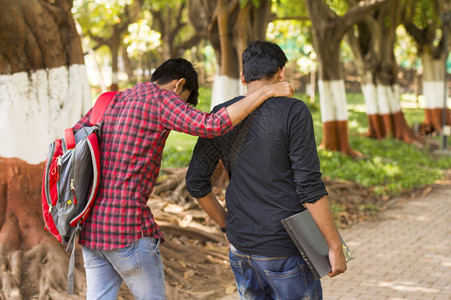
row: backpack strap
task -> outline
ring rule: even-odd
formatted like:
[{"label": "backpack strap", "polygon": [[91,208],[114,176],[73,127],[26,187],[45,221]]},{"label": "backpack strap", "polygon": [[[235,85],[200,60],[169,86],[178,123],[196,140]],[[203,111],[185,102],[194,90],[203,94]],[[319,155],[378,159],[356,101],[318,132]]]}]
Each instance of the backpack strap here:
[{"label": "backpack strap", "polygon": [[113,98],[118,92],[114,91],[109,91],[111,92],[106,92],[100,95],[93,106],[90,118],[90,123],[93,125],[101,122],[102,118],[108,107],[110,102]]},{"label": "backpack strap", "polygon": [[78,235],[81,229],[80,224],[81,223],[78,223],[76,228],[72,233],[67,246],[66,251],[67,252],[71,251],[71,255],[70,255],[68,272],[67,283],[67,293],[70,294],[74,294],[75,278],[74,279],[75,261],[75,243]]},{"label": "backpack strap", "polygon": [[76,143],[75,140],[74,132],[72,128],[68,128],[66,129],[65,130],[65,138],[66,148],[68,149],[72,149],[74,148]]},{"label": "backpack strap", "polygon": [[[102,118],[108,107],[110,102],[113,98],[118,92],[112,91],[106,92],[101,94],[96,101],[92,109],[90,117],[90,125],[94,125],[101,122]],[[72,149],[75,147],[76,143],[73,129],[68,127],[65,131],[65,141],[67,149]]]}]

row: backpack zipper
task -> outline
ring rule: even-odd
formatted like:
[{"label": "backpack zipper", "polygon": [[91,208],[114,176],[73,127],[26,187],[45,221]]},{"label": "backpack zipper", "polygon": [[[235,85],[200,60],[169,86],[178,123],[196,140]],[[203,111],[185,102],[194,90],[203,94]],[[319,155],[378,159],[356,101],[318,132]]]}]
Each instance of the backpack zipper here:
[{"label": "backpack zipper", "polygon": [[[62,165],[62,155],[59,155],[57,159],[56,173],[56,177],[57,185],[56,183],[58,199],[57,202],[58,204],[58,200],[61,199],[61,190],[59,182],[60,176],[60,168]],[[52,206],[50,203],[49,208],[49,212]]]},{"label": "backpack zipper", "polygon": [[71,159],[71,171],[70,188],[71,189],[73,196],[73,201],[75,206],[77,204],[77,200],[75,196],[75,187],[74,183],[75,171],[75,158],[76,152],[75,154],[76,147],[74,147]]},{"label": "backpack zipper", "polygon": [[[47,163],[45,175],[45,180],[46,184],[45,185],[45,192],[47,203],[49,207],[49,212],[51,211],[52,203],[50,194],[49,179],[50,175],[54,175],[52,173],[51,165],[51,161],[47,161]],[[55,142],[53,142],[50,147],[49,152],[49,156],[48,154],[49,159],[48,160],[53,157],[55,151],[56,145],[55,147]]]}]

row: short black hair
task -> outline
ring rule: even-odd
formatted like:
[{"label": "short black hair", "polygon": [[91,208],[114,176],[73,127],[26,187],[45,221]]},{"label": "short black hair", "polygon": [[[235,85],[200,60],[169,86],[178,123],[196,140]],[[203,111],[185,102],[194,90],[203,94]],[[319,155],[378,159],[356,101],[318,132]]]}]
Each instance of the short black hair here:
[{"label": "short black hair", "polygon": [[252,41],[242,54],[242,65],[244,77],[247,83],[257,80],[265,79],[267,80],[272,79],[279,70],[284,67],[287,61],[287,57],[281,48],[277,44],[266,41]]},{"label": "short black hair", "polygon": [[178,79],[184,78],[186,81],[183,86],[183,90],[187,90],[191,91],[190,95],[186,102],[195,107],[198,103],[199,87],[198,78],[198,74],[194,69],[192,64],[185,59],[181,58],[173,58],[166,61],[157,68],[153,73],[150,80],[151,82],[155,82],[158,84],[163,85],[175,79],[180,80]]}]

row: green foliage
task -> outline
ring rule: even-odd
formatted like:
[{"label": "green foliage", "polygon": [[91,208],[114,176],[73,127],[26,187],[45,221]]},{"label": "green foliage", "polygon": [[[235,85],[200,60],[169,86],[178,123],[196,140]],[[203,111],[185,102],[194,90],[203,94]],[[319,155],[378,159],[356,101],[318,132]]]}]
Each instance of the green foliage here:
[{"label": "green foliage", "polygon": [[317,67],[316,54],[311,43],[312,36],[309,27],[304,26],[303,22],[298,21],[276,20],[269,23],[268,26],[266,35],[268,40],[277,44],[282,48],[288,59],[288,61],[296,65],[298,71],[305,74],[315,71]]},{"label": "green foliage", "polygon": [[130,24],[128,28],[128,33],[124,37],[124,43],[127,47],[127,51],[130,56],[142,56],[147,52],[156,48],[161,45],[161,34],[158,32],[152,30],[147,19],[139,19],[136,23]]},{"label": "green foliage", "polygon": [[[435,158],[431,155],[428,147],[422,151],[413,145],[390,138],[379,140],[367,138],[364,134],[368,130],[367,125],[366,114],[362,105],[364,103],[362,94],[347,94],[350,105],[348,126],[350,143],[352,148],[357,150],[364,154],[364,159],[354,159],[339,152],[333,152],[319,149],[319,154],[322,174],[332,179],[339,179],[353,181],[371,188],[376,195],[396,195],[403,191],[428,185],[443,177],[443,170],[451,169],[451,157]],[[406,108],[402,110],[410,127],[422,122],[425,110],[417,108]],[[320,132],[322,124],[318,121],[320,117],[319,112],[311,111],[315,122],[315,134],[317,138],[317,144],[321,139],[322,133]],[[400,98],[405,102],[412,101],[411,97],[404,95]]]},{"label": "green foliage", "polygon": [[[188,165],[190,161],[192,155],[192,151],[194,147],[197,140],[197,137],[182,133],[172,131],[169,136],[163,153],[162,166],[165,167],[183,167]],[[210,111],[211,92],[211,88],[199,87],[199,102],[196,109],[206,112]]]},{"label": "green foliage", "polygon": [[[162,167],[167,167],[165,168],[172,167],[170,168],[183,167],[188,166],[192,156],[193,149],[193,145],[188,147],[176,146],[169,145],[165,147],[163,157],[162,163]],[[173,134],[175,133],[170,133]]]},{"label": "green foliage", "polygon": [[273,5],[272,6],[272,10],[277,16],[278,17],[282,18],[299,17],[304,17],[308,16],[307,8],[306,5],[305,1],[280,0],[272,0]]},{"label": "green foliage", "polygon": [[[339,0],[340,1],[334,0],[326,0],[325,2],[327,3],[331,10],[335,12],[337,15],[341,16],[345,14],[348,9],[348,3],[347,1]],[[323,1],[325,0],[321,0],[319,1]]]},{"label": "green foliage", "polygon": [[196,105],[196,109],[206,112],[210,112],[211,96],[211,92],[212,92],[210,88],[202,87],[200,87],[199,90],[199,102],[197,106]]},{"label": "green foliage", "polygon": [[121,22],[121,19],[125,13],[126,7],[132,3],[132,0],[74,0],[74,5],[72,11],[74,16],[83,29],[83,31],[90,30],[94,35],[101,36],[108,36],[112,33],[107,28]]},{"label": "green foliage", "polygon": [[251,1],[253,5],[253,6],[258,7],[260,6],[260,1],[262,0],[240,0],[240,7],[243,8],[246,6],[249,1]]},{"label": "green foliage", "polygon": [[431,25],[433,23],[440,23],[440,13],[442,13],[438,11],[439,5],[433,5],[430,0],[414,0],[416,1],[408,0],[403,0],[403,4],[405,5],[405,14],[411,16],[412,16],[412,20],[414,24],[420,28],[424,28]]},{"label": "green foliage", "polygon": [[169,1],[165,0],[145,0],[143,4],[143,8],[147,10],[154,9],[152,10],[160,11],[166,9],[175,7],[178,5],[186,3],[186,0],[173,0]]},{"label": "green foliage", "polygon": [[404,27],[401,26],[396,29],[397,38],[395,44],[394,52],[399,65],[405,68],[412,68],[417,69],[421,66],[421,61],[418,56],[417,49],[416,45],[413,39],[406,31]]},{"label": "green foliage", "polygon": [[332,179],[342,179],[357,182],[367,187],[371,187],[375,194],[386,195],[398,194],[407,189],[411,189],[431,184],[443,176],[442,170],[451,168],[451,158],[443,158],[436,160],[426,152],[419,149],[412,145],[396,140],[388,138],[380,141],[367,138],[360,135],[352,135],[350,138],[352,147],[364,153],[364,158],[360,159],[353,159],[338,152],[320,150],[319,155],[321,163],[321,170],[324,175]]}]

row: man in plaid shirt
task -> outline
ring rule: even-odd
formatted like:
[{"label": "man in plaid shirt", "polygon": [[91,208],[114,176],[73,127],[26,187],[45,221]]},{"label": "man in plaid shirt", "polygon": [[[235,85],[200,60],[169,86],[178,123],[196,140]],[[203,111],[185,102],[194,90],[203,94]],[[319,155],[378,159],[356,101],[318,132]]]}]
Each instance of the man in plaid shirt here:
[{"label": "man in plaid shirt", "polygon": [[[202,137],[212,138],[229,132],[250,113],[267,99],[276,96],[291,96],[293,92],[292,88],[286,81],[265,86],[232,105],[224,108],[213,114],[201,112],[193,108],[198,102],[198,85],[197,74],[189,61],[179,58],[166,61],[152,74],[151,82],[139,83],[134,87],[117,94],[112,100],[103,118],[101,149],[101,178],[99,190],[96,200],[81,232],[79,242],[82,246],[87,279],[87,299],[116,299],[123,279],[136,299],[166,299],[163,267],[158,244],[163,240],[163,236],[149,208],[146,204],[158,176],[165,142],[171,130],[182,132]],[[86,124],[91,114],[90,110],[73,128],[77,130]]]}]

